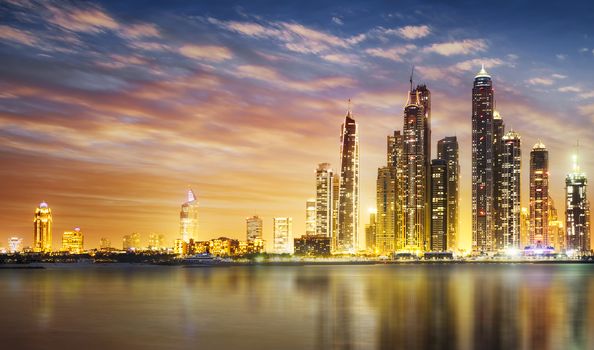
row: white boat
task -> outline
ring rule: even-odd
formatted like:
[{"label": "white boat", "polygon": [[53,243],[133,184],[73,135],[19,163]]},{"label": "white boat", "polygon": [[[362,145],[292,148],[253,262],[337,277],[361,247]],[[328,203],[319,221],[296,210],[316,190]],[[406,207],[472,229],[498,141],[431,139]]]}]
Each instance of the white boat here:
[{"label": "white boat", "polygon": [[202,253],[186,257],[182,261],[183,264],[189,266],[209,266],[218,264],[221,262],[220,259],[208,253]]}]

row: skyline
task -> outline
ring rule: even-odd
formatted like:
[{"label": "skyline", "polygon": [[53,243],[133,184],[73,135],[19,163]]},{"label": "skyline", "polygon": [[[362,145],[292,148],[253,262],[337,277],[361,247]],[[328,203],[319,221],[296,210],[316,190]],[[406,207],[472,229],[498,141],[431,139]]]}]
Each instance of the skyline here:
[{"label": "skyline", "polygon": [[[10,20],[0,27],[1,49],[0,150],[3,189],[0,235],[2,246],[13,235],[25,238],[23,245],[31,245],[31,216],[36,205],[43,200],[50,204],[54,217],[54,246],[62,232],[78,225],[85,233],[85,243],[98,246],[100,236],[114,241],[131,232],[163,233],[171,241],[179,232],[179,208],[188,184],[196,191],[200,206],[200,240],[224,236],[245,238],[245,219],[255,213],[264,219],[264,239],[271,242],[273,217],[293,217],[295,238],[305,231],[305,200],[315,196],[315,169],[319,163],[329,162],[335,172],[339,170],[339,136],[348,98],[352,98],[361,142],[361,195],[359,237],[362,241],[368,207],[375,207],[375,171],[385,163],[385,136],[400,128],[411,65],[416,65],[415,82],[428,84],[432,92],[433,142],[453,133],[459,138],[461,170],[460,244],[467,249],[470,245],[470,96],[472,80],[481,63],[486,64],[497,92],[497,106],[508,126],[522,134],[522,207],[528,207],[528,159],[531,147],[540,139],[550,152],[550,190],[562,217],[564,211],[563,178],[570,172],[574,140],[580,140],[580,165],[586,174],[591,174],[590,154],[594,111],[593,71],[587,69],[594,61],[594,48],[592,29],[574,37],[572,52],[568,43],[532,62],[541,52],[527,46],[513,49],[525,33],[514,37],[490,36],[473,26],[468,33],[451,26],[452,19],[432,18],[425,13],[408,16],[368,16],[352,22],[355,15],[328,10],[326,19],[297,17],[273,18],[262,8],[211,9],[209,17],[189,18],[198,9],[170,9],[162,20],[151,15],[157,5],[147,7],[135,18],[123,18],[115,4],[89,5],[46,4],[55,9],[44,22],[45,32],[21,20],[36,16],[9,2],[1,4]],[[172,17],[185,19],[180,24],[210,29],[191,40],[172,29]],[[57,34],[68,34],[75,44],[59,46]],[[77,50],[87,45],[96,50],[89,57]],[[125,45],[129,55],[111,53],[110,48],[122,49]],[[553,41],[573,31],[568,30],[546,38]],[[77,65],[71,62],[80,55],[87,60]],[[35,39],[37,33],[45,33],[45,41]],[[562,22],[560,18],[547,29],[551,30]],[[586,11],[575,22],[588,19]],[[169,46],[163,47],[139,45],[149,43]],[[82,15],[92,11],[93,18]]]}]

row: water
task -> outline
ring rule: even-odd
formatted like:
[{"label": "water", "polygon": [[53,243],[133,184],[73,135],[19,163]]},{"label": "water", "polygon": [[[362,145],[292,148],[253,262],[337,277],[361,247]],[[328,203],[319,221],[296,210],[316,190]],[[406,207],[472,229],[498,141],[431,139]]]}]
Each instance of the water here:
[{"label": "water", "polygon": [[410,265],[204,268],[186,269],[177,267],[127,266],[51,267],[45,270],[0,270],[0,343],[3,348],[28,349],[387,349],[594,349],[594,265],[539,265]]}]

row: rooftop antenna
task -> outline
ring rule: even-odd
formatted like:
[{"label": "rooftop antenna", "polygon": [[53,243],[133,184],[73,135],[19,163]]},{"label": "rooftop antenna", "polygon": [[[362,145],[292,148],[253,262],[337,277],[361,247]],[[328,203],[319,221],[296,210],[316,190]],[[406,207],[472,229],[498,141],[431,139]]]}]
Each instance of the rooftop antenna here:
[{"label": "rooftop antenna", "polygon": [[347,115],[351,115],[352,114],[351,103],[351,99],[349,98],[348,100]]},{"label": "rooftop antenna", "polygon": [[413,89],[413,82],[414,68],[415,68],[413,64],[411,71],[410,80],[410,90],[412,93]]}]

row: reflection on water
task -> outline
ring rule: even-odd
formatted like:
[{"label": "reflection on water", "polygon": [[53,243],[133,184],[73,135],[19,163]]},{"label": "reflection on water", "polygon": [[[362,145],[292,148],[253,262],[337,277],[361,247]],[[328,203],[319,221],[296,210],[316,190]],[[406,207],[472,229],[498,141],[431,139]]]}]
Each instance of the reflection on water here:
[{"label": "reflection on water", "polygon": [[51,268],[44,270],[0,270],[0,337],[2,344],[21,348],[68,349],[80,346],[86,349],[164,348],[239,349],[557,349],[594,349],[594,265],[380,265],[376,266],[246,267],[187,269],[172,267],[131,267],[103,266]]}]

